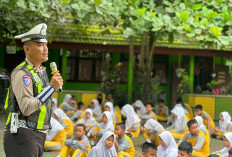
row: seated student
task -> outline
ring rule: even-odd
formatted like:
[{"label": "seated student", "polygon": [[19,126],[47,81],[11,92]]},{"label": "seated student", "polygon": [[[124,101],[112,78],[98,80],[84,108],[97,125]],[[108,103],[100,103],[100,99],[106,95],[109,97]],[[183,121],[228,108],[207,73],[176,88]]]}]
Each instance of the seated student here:
[{"label": "seated student", "polygon": [[144,137],[147,140],[148,139],[154,144],[157,146],[160,144],[159,139],[159,134],[163,132],[164,130],[163,126],[160,123],[153,119],[149,119],[145,124],[144,127],[141,127],[141,132],[143,133]]},{"label": "seated student", "polygon": [[202,131],[205,135],[207,138],[207,139],[209,142],[210,144],[210,136],[208,131],[206,127],[204,126],[202,117],[201,116],[197,116],[193,118],[197,121],[197,122],[199,126],[200,131]]},{"label": "seated student", "polygon": [[157,153],[157,149],[156,145],[153,144],[148,142],[145,142],[142,146],[142,156],[145,157],[154,157],[158,156],[156,155]]},{"label": "seated student", "polygon": [[157,106],[156,104],[155,111],[158,121],[167,121],[169,117],[169,110],[167,106],[165,106],[165,103],[163,99],[161,99],[157,102],[159,102]]},{"label": "seated student", "polygon": [[97,145],[92,148],[87,157],[117,157],[117,154],[114,143],[115,143],[116,139],[114,133],[110,131],[106,131],[108,132],[105,132],[100,140],[97,144]]},{"label": "seated student", "polygon": [[212,154],[216,154],[222,157],[227,157],[229,154],[229,152],[232,147],[232,133],[231,132],[224,134],[224,144],[223,142],[224,146],[226,147],[218,151],[212,153]]},{"label": "seated student", "polygon": [[103,114],[102,119],[102,123],[98,126],[93,127],[90,131],[89,130],[88,136],[94,140],[93,142],[91,141],[92,146],[93,145],[97,143],[100,138],[104,133],[108,131],[112,131],[113,133],[114,129],[112,115],[109,111],[104,111]]},{"label": "seated student", "polygon": [[140,119],[136,113],[135,112],[132,106],[128,104],[124,105],[121,111],[121,113],[125,118],[126,116],[126,131],[124,132],[131,134],[133,138],[137,138],[139,136],[140,130]]},{"label": "seated student", "polygon": [[44,149],[49,151],[54,151],[61,150],[64,145],[64,143],[66,139],[66,133],[63,126],[56,120],[52,117],[51,117],[50,121],[51,127],[52,128],[48,130],[48,135],[47,133],[46,140],[44,145]]},{"label": "seated student", "polygon": [[203,109],[202,105],[196,105],[195,108],[195,116],[201,116],[203,120],[204,125],[206,126],[209,132],[209,134],[211,134],[213,130],[213,129],[215,126],[214,122],[210,115],[205,111],[203,111]]},{"label": "seated student", "polygon": [[78,105],[78,109],[74,115],[70,118],[71,120],[76,122],[78,120],[83,118],[85,114],[85,107],[83,102],[79,102]]},{"label": "seated student", "polygon": [[178,147],[178,157],[192,157],[192,153],[193,149],[191,143],[186,141],[183,141],[183,143],[182,141]]},{"label": "seated student", "polygon": [[115,127],[116,122],[116,119],[114,111],[113,104],[110,102],[106,102],[104,106],[104,110],[107,111],[111,112],[113,120],[113,124]]},{"label": "seated student", "polygon": [[69,113],[75,113],[77,110],[76,100],[75,102],[70,94],[67,94],[65,97],[63,102],[61,103],[60,108],[64,110],[63,111],[67,114],[68,114],[72,115]]},{"label": "seated student", "polygon": [[69,155],[73,157],[86,157],[91,148],[89,141],[86,135],[85,134],[85,125],[81,124],[77,124],[75,127],[75,135],[71,138],[65,141],[65,146],[61,151],[59,155],[61,157],[67,157]]},{"label": "seated student", "polygon": [[216,138],[220,139],[224,136],[222,135],[228,132],[231,132],[231,118],[228,112],[222,112],[220,113],[219,128],[217,127],[214,128],[213,131],[212,137],[216,137]]},{"label": "seated student", "polygon": [[146,108],[141,100],[136,100],[135,103],[135,110],[139,117],[142,116],[140,115],[146,113]]},{"label": "seated student", "polygon": [[148,119],[153,119],[157,120],[156,114],[153,112],[153,104],[151,103],[147,103],[146,106],[146,112],[142,114],[141,114],[140,118],[142,119],[142,123],[140,124],[144,125]]},{"label": "seated student", "polygon": [[199,126],[196,120],[195,119],[191,119],[193,120],[188,121],[188,124],[189,132],[188,132],[180,139],[179,143],[184,142],[182,141],[187,141],[191,143],[193,147],[192,157],[193,156],[208,156],[210,152],[209,147],[209,142],[206,137],[204,133],[201,130],[200,132]]},{"label": "seated student", "polygon": [[91,108],[93,112],[93,116],[95,119],[100,118],[101,114],[102,114],[101,109],[100,107],[97,99],[93,99],[91,102]]},{"label": "seated student", "polygon": [[157,157],[177,157],[178,153],[178,151],[176,143],[171,133],[167,131],[165,131],[159,135],[160,145],[158,147],[157,153]]},{"label": "seated student", "polygon": [[135,153],[135,151],[133,143],[130,137],[125,134],[125,124],[123,123],[117,123],[115,129],[115,133],[116,137],[115,146],[118,153],[118,157],[134,157]]},{"label": "seated student", "polygon": [[69,117],[64,113],[62,109],[58,108],[57,109],[53,111],[54,118],[64,127],[66,132],[67,138],[69,138],[73,136],[74,129],[73,128],[73,124]]},{"label": "seated student", "polygon": [[76,122],[76,124],[84,124],[86,127],[86,133],[88,133],[88,132],[92,127],[97,125],[97,123],[95,119],[93,117],[92,110],[90,109],[86,109],[85,112],[85,116],[81,119]]},{"label": "seated student", "polygon": [[187,126],[188,119],[183,108],[179,107],[175,107],[171,112],[175,118],[175,119],[174,123],[171,123],[173,124],[164,130],[171,132],[173,136],[175,139],[179,139],[183,137],[188,129]]}]

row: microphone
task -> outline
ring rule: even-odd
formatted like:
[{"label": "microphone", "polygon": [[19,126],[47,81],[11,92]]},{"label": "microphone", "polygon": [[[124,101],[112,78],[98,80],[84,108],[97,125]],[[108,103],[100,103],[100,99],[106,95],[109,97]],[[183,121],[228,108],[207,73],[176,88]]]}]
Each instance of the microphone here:
[{"label": "microphone", "polygon": [[[57,70],[57,66],[55,62],[51,62],[50,64],[51,72],[52,70],[51,74],[54,75],[54,74],[59,72],[59,70]],[[59,92],[63,92],[62,87],[60,87]]]}]

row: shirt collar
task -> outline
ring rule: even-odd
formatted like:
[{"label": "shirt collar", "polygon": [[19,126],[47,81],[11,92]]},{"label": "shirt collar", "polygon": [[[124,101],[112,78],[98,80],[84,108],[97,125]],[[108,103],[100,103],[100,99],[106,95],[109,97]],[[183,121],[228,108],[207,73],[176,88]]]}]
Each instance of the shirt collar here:
[{"label": "shirt collar", "polygon": [[38,71],[34,66],[28,59],[28,58],[25,59],[29,65],[31,65],[36,72],[42,72],[47,69],[45,68],[47,67],[42,66],[41,64]]}]

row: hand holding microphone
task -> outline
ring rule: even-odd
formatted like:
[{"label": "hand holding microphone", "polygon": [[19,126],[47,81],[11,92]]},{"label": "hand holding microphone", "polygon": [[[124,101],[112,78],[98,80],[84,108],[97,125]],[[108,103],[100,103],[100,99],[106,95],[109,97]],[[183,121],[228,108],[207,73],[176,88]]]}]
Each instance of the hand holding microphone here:
[{"label": "hand holding microphone", "polygon": [[50,65],[53,76],[51,80],[50,85],[53,86],[56,91],[59,89],[59,92],[62,92],[63,80],[58,70],[57,69],[56,63],[55,62],[51,62]]}]

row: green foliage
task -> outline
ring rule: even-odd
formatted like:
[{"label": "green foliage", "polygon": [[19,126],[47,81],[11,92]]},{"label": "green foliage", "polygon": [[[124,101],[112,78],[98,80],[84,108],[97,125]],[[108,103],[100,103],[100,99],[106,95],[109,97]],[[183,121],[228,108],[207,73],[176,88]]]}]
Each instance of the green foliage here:
[{"label": "green foliage", "polygon": [[178,71],[179,74],[176,75],[179,75],[181,80],[179,84],[178,85],[177,90],[177,94],[178,96],[182,96],[184,94],[189,94],[190,90],[189,80],[189,76],[185,69],[179,68]]},{"label": "green foliage", "polygon": [[207,86],[211,89],[215,89],[217,85],[218,85],[222,83],[219,81],[212,80],[211,82],[207,83]]}]

